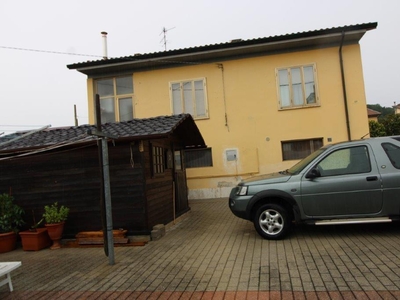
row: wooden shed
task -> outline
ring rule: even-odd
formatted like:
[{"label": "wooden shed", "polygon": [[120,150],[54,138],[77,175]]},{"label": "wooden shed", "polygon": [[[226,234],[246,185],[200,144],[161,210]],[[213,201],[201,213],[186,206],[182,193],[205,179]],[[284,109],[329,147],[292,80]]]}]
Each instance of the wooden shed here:
[{"label": "wooden shed", "polygon": [[[114,123],[102,124],[102,132],[117,136],[115,140],[108,140],[110,178],[113,224],[114,229],[127,229],[129,234],[149,234],[155,224],[166,224],[189,210],[184,159],[184,149],[189,148],[206,146],[201,134],[192,117],[188,114],[165,116]],[[11,193],[16,201],[25,211],[26,227],[32,224],[32,213],[39,221],[44,210],[44,206],[55,202],[70,207],[70,214],[65,226],[64,237],[72,237],[80,231],[101,230],[100,195],[102,185],[98,146],[98,138],[88,134],[88,130],[95,129],[91,124],[73,127],[51,128],[35,132],[14,134],[0,139],[0,193]]]}]

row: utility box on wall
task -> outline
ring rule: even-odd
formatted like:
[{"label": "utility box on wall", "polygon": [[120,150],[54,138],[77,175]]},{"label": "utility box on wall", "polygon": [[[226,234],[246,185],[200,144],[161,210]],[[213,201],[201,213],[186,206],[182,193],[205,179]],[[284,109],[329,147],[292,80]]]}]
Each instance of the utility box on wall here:
[{"label": "utility box on wall", "polygon": [[229,161],[236,161],[237,159],[237,151],[236,149],[232,149],[230,150],[226,150],[226,160]]}]

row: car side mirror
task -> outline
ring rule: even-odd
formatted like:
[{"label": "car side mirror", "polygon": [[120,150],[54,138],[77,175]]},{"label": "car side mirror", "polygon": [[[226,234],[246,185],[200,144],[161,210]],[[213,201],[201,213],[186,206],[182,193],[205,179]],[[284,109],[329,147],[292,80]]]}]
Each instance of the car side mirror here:
[{"label": "car side mirror", "polygon": [[321,177],[320,171],[315,167],[316,168],[311,169],[306,175],[305,177],[309,179],[313,179],[319,177]]}]

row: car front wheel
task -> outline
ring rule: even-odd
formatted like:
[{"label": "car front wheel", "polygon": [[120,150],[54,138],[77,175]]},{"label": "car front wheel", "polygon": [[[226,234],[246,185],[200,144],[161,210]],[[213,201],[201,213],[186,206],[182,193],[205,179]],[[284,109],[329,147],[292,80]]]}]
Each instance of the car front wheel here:
[{"label": "car front wheel", "polygon": [[257,211],[254,218],[254,226],[257,231],[263,238],[267,239],[276,240],[284,238],[288,233],[291,226],[291,221],[285,208],[280,205],[271,203],[262,205]]}]

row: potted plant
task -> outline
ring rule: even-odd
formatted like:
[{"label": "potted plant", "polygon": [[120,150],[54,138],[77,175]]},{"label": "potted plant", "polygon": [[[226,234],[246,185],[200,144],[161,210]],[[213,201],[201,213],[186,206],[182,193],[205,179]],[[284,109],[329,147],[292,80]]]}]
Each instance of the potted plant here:
[{"label": "potted plant", "polygon": [[0,195],[0,253],[8,252],[15,249],[16,245],[18,228],[24,223],[22,216],[24,212],[22,208],[13,202],[14,198],[10,195],[4,193]]},{"label": "potted plant", "polygon": [[45,213],[44,211],[43,217],[45,221],[45,227],[46,227],[51,240],[53,241],[53,245],[49,249],[57,249],[61,248],[60,240],[61,240],[64,225],[69,213],[69,208],[62,205],[59,207],[57,201],[51,205],[47,205],[44,207]]},{"label": "potted plant", "polygon": [[44,221],[43,217],[38,223],[36,221],[33,209],[32,212],[33,224],[30,229],[25,231],[21,231],[19,234],[21,238],[22,245],[23,251],[37,251],[50,246],[51,245],[51,241],[46,228],[39,228],[39,225]]}]

